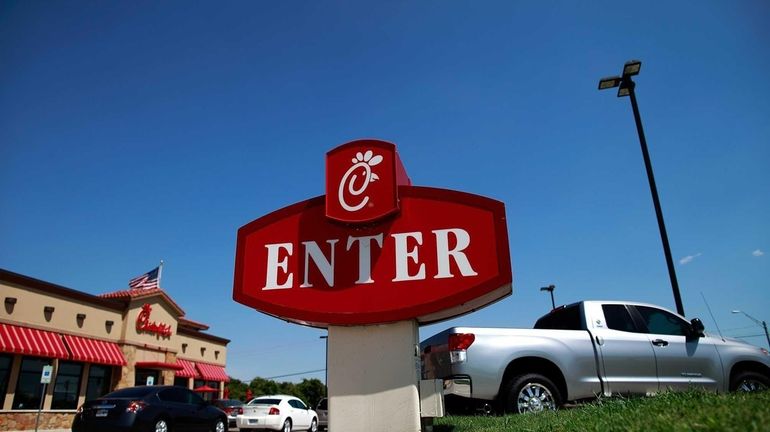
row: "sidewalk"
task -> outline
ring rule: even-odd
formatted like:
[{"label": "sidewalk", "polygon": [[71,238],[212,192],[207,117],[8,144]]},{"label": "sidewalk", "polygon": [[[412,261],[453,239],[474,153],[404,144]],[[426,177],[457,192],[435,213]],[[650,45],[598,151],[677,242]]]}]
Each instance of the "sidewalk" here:
[{"label": "sidewalk", "polygon": [[[71,431],[70,427],[66,429],[38,429],[38,432],[71,432]],[[15,430],[6,432],[34,432],[34,429],[31,429],[27,430],[19,431]]]}]

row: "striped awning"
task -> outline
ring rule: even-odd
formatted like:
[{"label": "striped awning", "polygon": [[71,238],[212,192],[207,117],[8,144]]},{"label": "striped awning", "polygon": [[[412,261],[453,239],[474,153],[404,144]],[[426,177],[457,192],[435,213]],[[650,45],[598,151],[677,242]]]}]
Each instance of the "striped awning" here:
[{"label": "striped awning", "polygon": [[64,335],[64,340],[72,355],[72,360],[108,365],[119,366],[123,366],[127,364],[124,354],[118,345],[114,343],[87,338],[69,335]]},{"label": "striped awning", "polygon": [[197,362],[195,364],[202,377],[204,380],[215,381],[229,382],[229,378],[225,372],[224,367],[220,366]]},{"label": "striped awning", "polygon": [[44,357],[66,359],[70,356],[69,355],[59,334],[52,332],[7,324],[0,324],[0,352],[4,352]]},{"label": "striped awning", "polygon": [[183,367],[183,369],[175,373],[175,377],[190,378],[200,378],[200,374],[197,371],[194,363],[186,360],[181,359],[177,359],[177,364]]}]

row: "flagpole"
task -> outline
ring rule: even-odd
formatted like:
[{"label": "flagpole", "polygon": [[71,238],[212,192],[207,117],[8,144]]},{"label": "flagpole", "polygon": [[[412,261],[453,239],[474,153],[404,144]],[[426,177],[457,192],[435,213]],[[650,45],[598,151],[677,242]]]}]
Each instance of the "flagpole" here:
[{"label": "flagpole", "polygon": [[163,260],[160,260],[160,262],[158,274],[158,287],[160,290],[161,286],[161,278],[163,266]]}]

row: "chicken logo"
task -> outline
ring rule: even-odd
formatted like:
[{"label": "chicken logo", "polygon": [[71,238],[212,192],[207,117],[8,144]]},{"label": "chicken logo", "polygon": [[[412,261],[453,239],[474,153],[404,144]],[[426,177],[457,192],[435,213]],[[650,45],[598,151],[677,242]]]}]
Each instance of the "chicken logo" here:
[{"label": "chicken logo", "polygon": [[[367,150],[364,154],[357,152],[356,157],[352,159],[353,166],[348,169],[343,176],[340,182],[338,190],[338,197],[341,207],[348,212],[354,212],[363,208],[369,201],[369,197],[365,196],[355,205],[349,204],[346,198],[346,193],[353,197],[358,197],[365,193],[369,185],[380,178],[371,168],[383,162],[383,157],[379,155],[373,155],[373,150]],[[355,173],[360,169],[362,177],[358,181],[358,174]]]},{"label": "chicken logo", "polygon": [[337,221],[352,224],[373,222],[398,211],[398,199],[397,194],[398,186],[410,184],[393,144],[377,140],[357,140],[340,146],[327,153],[326,204],[326,216]]}]

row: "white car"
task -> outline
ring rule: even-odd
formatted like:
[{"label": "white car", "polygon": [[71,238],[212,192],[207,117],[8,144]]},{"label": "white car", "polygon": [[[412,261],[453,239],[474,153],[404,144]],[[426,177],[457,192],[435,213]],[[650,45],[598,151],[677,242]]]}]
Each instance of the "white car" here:
[{"label": "white car", "polygon": [[243,406],[243,414],[236,416],[236,424],[240,431],[248,431],[260,429],[266,429],[287,432],[302,430],[306,430],[310,432],[316,432],[318,428],[318,417],[315,411],[311,409],[301,400],[295,397],[286,395],[272,395],[258,397],[253,399]]}]

